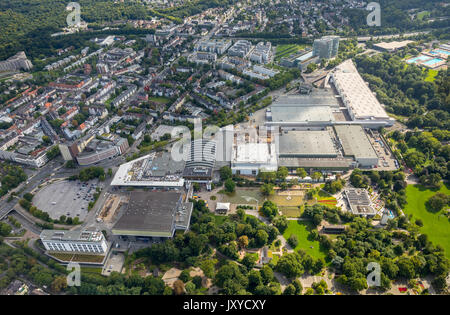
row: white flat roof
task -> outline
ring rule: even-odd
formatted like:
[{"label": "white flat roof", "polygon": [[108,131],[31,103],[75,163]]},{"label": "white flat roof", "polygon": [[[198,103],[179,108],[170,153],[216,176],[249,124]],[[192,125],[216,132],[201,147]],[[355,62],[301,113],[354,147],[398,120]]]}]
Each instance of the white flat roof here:
[{"label": "white flat roof", "polygon": [[132,180],[134,173],[132,170],[134,164],[142,160],[151,159],[155,158],[155,152],[145,156],[121,165],[115,175],[111,183],[111,186],[129,186],[152,187],[183,187],[184,183],[184,179],[180,176],[179,177],[175,176],[173,180],[167,180],[163,181],[159,180]]},{"label": "white flat roof", "polygon": [[361,77],[351,59],[350,59],[337,66],[332,75],[331,75],[334,81],[336,87],[345,104],[353,114],[356,120],[379,119],[389,119],[389,117],[384,109],[366,83]]},{"label": "white flat roof", "polygon": [[275,144],[265,143],[244,143],[233,146],[233,157],[232,163],[237,164],[242,163],[265,164],[277,164],[276,149]]}]

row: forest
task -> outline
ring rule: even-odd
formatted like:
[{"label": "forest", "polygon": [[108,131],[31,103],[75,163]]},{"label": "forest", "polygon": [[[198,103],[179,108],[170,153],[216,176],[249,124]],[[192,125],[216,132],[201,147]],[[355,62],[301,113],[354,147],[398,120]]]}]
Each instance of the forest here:
[{"label": "forest", "polygon": [[438,5],[443,2],[439,0],[420,1],[422,0],[378,0],[381,8],[381,27],[373,27],[367,26],[366,18],[369,12],[361,9],[346,9],[345,13],[349,19],[349,25],[353,30],[355,34],[370,34],[374,35],[387,34],[392,34],[400,32],[409,32],[417,30],[430,29],[444,29],[449,27],[449,22],[445,18],[444,20],[436,19],[431,22],[416,18],[417,19],[411,19],[410,12],[428,11],[432,17],[449,16],[450,6],[442,7]]}]

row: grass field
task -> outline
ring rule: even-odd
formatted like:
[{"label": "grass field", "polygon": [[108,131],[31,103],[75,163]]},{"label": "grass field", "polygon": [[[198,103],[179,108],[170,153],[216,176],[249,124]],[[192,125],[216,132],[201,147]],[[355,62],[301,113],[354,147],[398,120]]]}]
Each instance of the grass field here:
[{"label": "grass field", "polygon": [[428,11],[424,11],[417,13],[417,18],[418,20],[422,20],[424,18],[429,16],[430,14],[430,12]]},{"label": "grass field", "polygon": [[169,102],[169,99],[165,97],[149,97],[149,101],[156,102],[156,103],[165,104]]},{"label": "grass field", "polygon": [[321,250],[319,241],[313,241],[309,239],[310,231],[314,228],[312,224],[308,221],[304,221],[290,220],[288,226],[283,235],[286,240],[293,234],[297,235],[298,240],[298,244],[295,250],[301,249],[316,259],[321,257],[325,258],[326,254],[325,251]]},{"label": "grass field", "polygon": [[279,207],[279,209],[282,213],[284,215],[289,218],[296,218],[300,217],[304,209],[304,207],[298,208],[298,206],[283,206]]},{"label": "grass field", "polygon": [[437,77],[438,72],[437,70],[429,69],[427,77],[425,79],[426,82],[434,82],[435,80],[436,75]]},{"label": "grass field", "polygon": [[[406,189],[407,197],[407,205],[403,211],[407,214],[413,214],[413,220],[417,219],[421,219],[424,225],[421,229],[421,232],[427,234],[431,242],[435,245],[439,244],[444,248],[446,257],[450,258],[450,222],[443,214],[444,210],[439,213],[433,213],[428,211],[425,205],[427,200],[439,190],[434,190],[426,189],[419,185],[409,185]],[[448,186],[443,185],[439,191],[445,194],[450,194],[450,190]]]}]

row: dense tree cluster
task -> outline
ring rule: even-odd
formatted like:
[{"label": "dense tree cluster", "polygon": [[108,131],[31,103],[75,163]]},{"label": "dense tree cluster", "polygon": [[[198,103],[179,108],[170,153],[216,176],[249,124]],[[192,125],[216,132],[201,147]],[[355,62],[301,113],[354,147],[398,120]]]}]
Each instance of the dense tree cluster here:
[{"label": "dense tree cluster", "polygon": [[0,192],[0,196],[5,195],[8,191],[17,187],[21,183],[23,182],[28,178],[22,167],[15,165],[9,164],[11,163],[0,162],[0,173],[1,181]]},{"label": "dense tree cluster", "polygon": [[101,167],[96,166],[92,166],[92,167],[85,168],[80,171],[78,175],[74,175],[69,178],[71,180],[77,180],[77,179],[83,182],[87,182],[87,181],[95,179],[104,180],[106,175],[104,169]]},{"label": "dense tree cluster", "polygon": [[303,214],[302,212],[302,217],[310,219],[315,226],[319,225],[324,219],[328,222],[332,224],[345,223],[352,221],[354,217],[351,213],[341,211],[341,209],[337,207],[332,207],[324,205],[319,204],[311,205],[306,205]]},{"label": "dense tree cluster", "polygon": [[353,8],[344,10],[344,15],[348,17],[349,21],[349,25],[353,31],[351,34],[371,34],[375,35],[382,34],[392,34],[400,32],[416,30],[426,28],[443,28],[449,25],[444,20],[436,19],[429,21],[418,18],[413,19],[410,17],[409,10],[413,9],[415,12],[426,11],[430,12],[434,16],[444,16],[448,15],[449,11],[448,7],[442,7],[438,5],[439,0],[422,1],[418,0],[397,0],[395,1],[385,0],[378,1],[382,12],[381,17],[381,26],[377,27],[371,27],[367,25],[367,11],[364,9],[359,9]]},{"label": "dense tree cluster", "polygon": [[317,274],[324,268],[325,264],[325,260],[322,258],[315,259],[301,250],[297,252],[289,253],[282,256],[278,262],[276,266],[276,270],[284,275],[288,278],[295,278],[300,276],[307,272],[311,274]]},{"label": "dense tree cluster", "polygon": [[440,187],[442,179],[449,180],[449,174],[448,170],[450,159],[450,145],[440,143],[448,141],[449,137],[448,130],[435,129],[431,132],[427,131],[423,132],[415,131],[408,131],[404,134],[397,131],[392,132],[390,136],[396,143],[396,147],[401,152],[397,154],[402,156],[407,166],[411,168],[419,178],[421,184],[435,188]]},{"label": "dense tree cluster", "polygon": [[410,227],[409,233],[397,231],[393,232],[381,229],[372,229],[370,224],[365,218],[356,218],[343,235],[339,235],[335,242],[330,243],[329,258],[338,275],[338,281],[347,285],[355,291],[360,291],[367,288],[366,277],[369,273],[367,266],[369,262],[376,262],[380,264],[382,273],[381,278],[382,290],[390,289],[390,280],[401,279],[413,279],[420,276],[432,275],[438,278],[443,275],[447,276],[450,266],[449,261],[445,256],[441,247],[432,245],[425,235],[417,235],[414,224],[408,223],[406,217],[401,217],[404,224]]}]

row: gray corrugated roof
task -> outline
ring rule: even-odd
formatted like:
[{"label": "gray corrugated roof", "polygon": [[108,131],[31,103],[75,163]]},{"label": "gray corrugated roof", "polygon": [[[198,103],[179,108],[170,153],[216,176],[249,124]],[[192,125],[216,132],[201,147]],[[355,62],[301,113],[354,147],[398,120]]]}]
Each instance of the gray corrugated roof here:
[{"label": "gray corrugated roof", "polygon": [[135,192],[131,192],[129,203],[125,213],[123,215],[115,225],[113,230],[139,231],[161,233],[172,233],[176,211],[181,200],[181,193],[177,192],[159,192],[137,191]]}]

